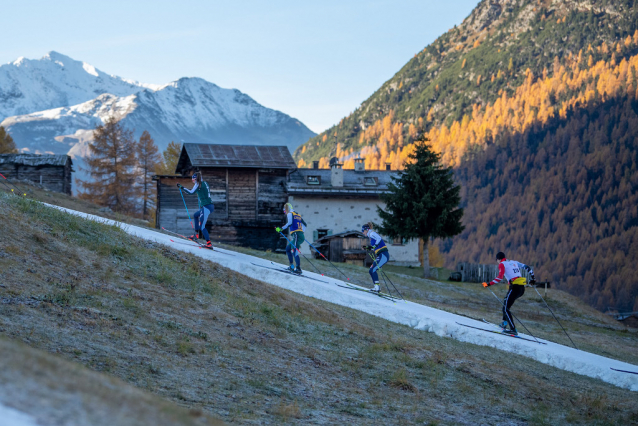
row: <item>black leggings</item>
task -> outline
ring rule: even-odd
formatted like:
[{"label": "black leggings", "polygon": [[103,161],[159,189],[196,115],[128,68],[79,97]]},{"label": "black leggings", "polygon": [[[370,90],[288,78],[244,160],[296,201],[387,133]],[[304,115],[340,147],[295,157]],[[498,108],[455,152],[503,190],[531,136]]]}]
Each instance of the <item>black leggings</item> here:
[{"label": "black leggings", "polygon": [[503,321],[507,321],[510,325],[510,329],[515,330],[516,328],[510,310],[511,307],[517,299],[523,295],[525,291],[525,285],[510,285],[509,289],[503,301]]}]

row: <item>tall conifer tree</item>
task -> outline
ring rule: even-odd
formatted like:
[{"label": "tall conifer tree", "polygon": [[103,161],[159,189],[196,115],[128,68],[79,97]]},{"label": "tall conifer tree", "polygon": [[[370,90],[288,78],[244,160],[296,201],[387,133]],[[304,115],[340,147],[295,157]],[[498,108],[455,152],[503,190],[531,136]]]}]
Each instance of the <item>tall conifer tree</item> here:
[{"label": "tall conifer tree", "polygon": [[409,157],[404,170],[388,184],[389,191],[381,197],[386,204],[385,211],[378,207],[378,213],[383,222],[378,228],[380,233],[391,238],[423,239],[423,254],[424,276],[429,277],[428,239],[433,238],[449,238],[462,232],[464,227],[461,223],[463,209],[458,207],[460,202],[460,187],[454,182],[452,168],[440,165],[440,154],[433,152],[425,139],[421,138],[415,145],[415,150]]},{"label": "tall conifer tree", "polygon": [[136,198],[138,190],[135,180],[137,163],[136,158],[136,144],[132,136],[132,132],[123,128],[113,116],[102,125],[96,127],[93,133],[94,140],[89,146],[90,155],[86,160],[91,181],[79,181],[79,186],[86,191],[79,194],[80,198],[87,199],[97,204],[109,207],[115,211],[130,213],[135,211]]},{"label": "tall conifer tree", "polygon": [[161,163],[161,157],[158,149],[148,131],[144,131],[140,138],[136,148],[136,153],[138,165],[138,169],[140,176],[140,185],[142,200],[142,214],[144,219],[148,219],[150,210],[155,207],[156,193],[156,188],[152,181],[152,178],[157,168]]}]

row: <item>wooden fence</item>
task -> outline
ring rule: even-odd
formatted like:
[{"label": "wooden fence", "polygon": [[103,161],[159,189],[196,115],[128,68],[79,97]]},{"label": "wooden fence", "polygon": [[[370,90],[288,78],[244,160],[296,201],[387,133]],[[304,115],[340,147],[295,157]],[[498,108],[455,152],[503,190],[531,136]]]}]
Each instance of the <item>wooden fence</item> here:
[{"label": "wooden fence", "polygon": [[[456,267],[456,272],[461,273],[461,281],[466,282],[478,282],[476,283],[488,282],[494,279],[498,274],[498,264],[479,264],[464,262],[459,262]],[[527,270],[521,270],[522,276],[529,280],[529,274]]]}]

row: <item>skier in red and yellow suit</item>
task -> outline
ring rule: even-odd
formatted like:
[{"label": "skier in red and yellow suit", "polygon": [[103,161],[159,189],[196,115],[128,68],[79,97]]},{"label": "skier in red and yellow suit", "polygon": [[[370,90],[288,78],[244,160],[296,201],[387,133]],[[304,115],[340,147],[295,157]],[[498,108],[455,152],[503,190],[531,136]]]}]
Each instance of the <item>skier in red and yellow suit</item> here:
[{"label": "skier in red and yellow suit", "polygon": [[518,334],[513,320],[511,314],[510,309],[517,298],[522,297],[525,291],[526,278],[522,277],[521,269],[526,269],[531,277],[530,284],[535,284],[535,278],[534,273],[531,267],[514,260],[508,260],[503,252],[498,252],[496,258],[499,263],[498,267],[499,271],[498,276],[493,280],[488,283],[482,284],[486,287],[499,283],[504,278],[508,281],[509,285],[508,291],[503,301],[503,322],[500,324],[504,332],[516,335]]}]

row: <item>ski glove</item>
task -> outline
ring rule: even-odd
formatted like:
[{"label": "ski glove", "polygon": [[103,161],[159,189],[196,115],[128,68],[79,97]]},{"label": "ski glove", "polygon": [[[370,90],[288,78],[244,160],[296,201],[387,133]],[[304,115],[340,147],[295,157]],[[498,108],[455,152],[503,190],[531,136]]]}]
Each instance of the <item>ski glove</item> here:
[{"label": "ski glove", "polygon": [[492,282],[488,283],[484,282],[482,283],[483,287],[485,287],[486,288],[494,284],[490,283]]},{"label": "ski glove", "polygon": [[277,227],[275,228],[276,232],[281,233],[281,230],[283,230],[279,227]]},{"label": "ski glove", "polygon": [[177,187],[181,189],[183,186],[179,183],[178,182]]},{"label": "ski glove", "polygon": [[529,282],[530,285],[532,285],[536,284],[536,281],[533,277]]}]

